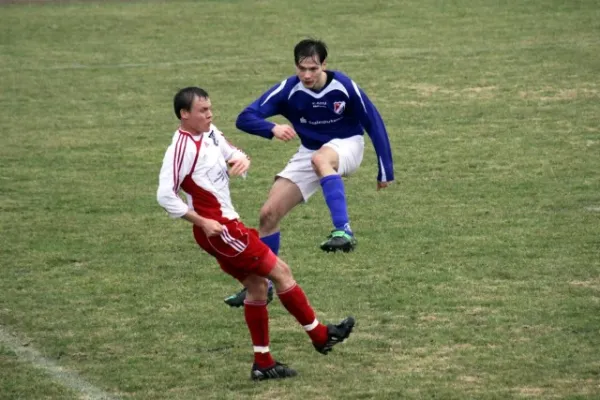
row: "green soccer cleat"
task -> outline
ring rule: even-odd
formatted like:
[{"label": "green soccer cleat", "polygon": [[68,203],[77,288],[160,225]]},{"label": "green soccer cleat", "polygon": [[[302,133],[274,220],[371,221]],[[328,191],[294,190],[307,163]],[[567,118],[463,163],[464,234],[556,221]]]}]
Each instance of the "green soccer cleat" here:
[{"label": "green soccer cleat", "polygon": [[320,247],[322,251],[329,252],[335,252],[340,251],[345,252],[349,252],[354,250],[357,244],[357,241],[353,235],[343,230],[335,230],[328,236],[327,240],[322,243]]},{"label": "green soccer cleat", "polygon": [[[244,306],[244,301],[246,297],[247,289],[245,288],[240,291],[224,299],[224,302],[231,307],[238,308]],[[273,288],[271,285],[268,289],[268,293],[267,304],[269,304],[273,299]]]}]

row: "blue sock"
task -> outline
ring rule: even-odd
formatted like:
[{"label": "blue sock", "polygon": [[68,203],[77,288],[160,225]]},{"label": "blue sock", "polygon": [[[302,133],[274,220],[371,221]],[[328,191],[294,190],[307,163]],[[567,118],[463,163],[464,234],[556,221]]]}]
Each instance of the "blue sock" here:
[{"label": "blue sock", "polygon": [[340,175],[331,175],[321,178],[320,183],[322,187],[324,197],[330,211],[333,224],[336,230],[343,230],[351,234],[352,232],[350,228],[348,212],[343,181]]},{"label": "blue sock", "polygon": [[280,244],[280,236],[281,236],[280,232],[276,232],[272,234],[267,236],[265,236],[260,238],[262,242],[268,246],[275,255],[278,255]]},{"label": "blue sock", "polygon": [[[261,238],[261,241],[268,246],[275,255],[277,255],[279,251],[280,243],[280,232],[276,232],[272,234]],[[269,290],[272,286],[272,283],[269,279],[268,284],[268,286]]]}]

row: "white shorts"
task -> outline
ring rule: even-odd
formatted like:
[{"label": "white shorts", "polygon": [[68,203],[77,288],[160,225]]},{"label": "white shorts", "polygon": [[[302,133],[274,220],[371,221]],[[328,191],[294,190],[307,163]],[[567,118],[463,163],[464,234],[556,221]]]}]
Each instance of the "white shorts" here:
[{"label": "white shorts", "polygon": [[[312,167],[311,159],[312,155],[316,150],[310,150],[301,145],[297,152],[294,154],[286,166],[277,176],[288,179],[299,187],[305,202],[320,188],[320,179]],[[336,151],[339,157],[338,172],[341,176],[348,176],[355,172],[362,162],[364,151],[364,135],[357,135],[343,139],[334,139],[323,145],[331,148]]]}]

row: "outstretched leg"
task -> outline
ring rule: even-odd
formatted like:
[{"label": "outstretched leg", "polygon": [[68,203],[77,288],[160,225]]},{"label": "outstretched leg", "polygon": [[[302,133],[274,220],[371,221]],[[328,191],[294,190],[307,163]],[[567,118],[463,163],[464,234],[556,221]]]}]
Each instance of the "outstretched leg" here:
[{"label": "outstretched leg", "polygon": [[330,212],[334,229],[325,242],[322,243],[321,249],[328,252],[342,251],[347,252],[354,250],[356,244],[356,240],[350,227],[349,215],[348,215],[344,184],[342,178],[337,172],[339,165],[339,155],[332,147],[324,146],[313,154],[311,161],[315,172],[320,178],[320,182],[325,200]]},{"label": "outstretched leg", "polygon": [[347,339],[352,331],[355,324],[354,317],[349,317],[337,325],[325,325],[319,322],[313,309],[310,304],[308,299],[301,287],[295,281],[288,265],[278,258],[277,263],[268,276],[273,282],[280,300],[289,313],[292,314],[308,334],[316,350],[323,354],[327,354],[335,344],[340,343]]},{"label": "outstretched leg", "polygon": [[[276,179],[272,187],[267,200],[260,210],[259,235],[262,241],[277,255],[279,251],[281,236],[279,229],[280,221],[297,205],[303,201],[302,193],[296,184],[285,178],[279,178]],[[224,299],[224,302],[231,307],[241,307],[247,294],[247,289],[243,288],[242,290]],[[273,297],[273,290],[271,282],[269,282],[269,296],[267,302],[271,301]]]}]

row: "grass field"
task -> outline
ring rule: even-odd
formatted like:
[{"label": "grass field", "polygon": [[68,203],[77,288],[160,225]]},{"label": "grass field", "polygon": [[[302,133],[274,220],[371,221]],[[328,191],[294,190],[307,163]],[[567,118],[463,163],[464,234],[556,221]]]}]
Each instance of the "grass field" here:
[{"label": "grass field", "polygon": [[[123,399],[417,399],[600,398],[600,4],[595,0],[530,0],[278,1],[228,1],[19,3],[0,6],[0,399],[63,399],[96,398],[50,370],[69,373],[104,394]],[[351,339],[327,357],[320,356],[277,300],[270,307],[273,353],[300,371],[298,379],[256,384],[248,380],[252,350],[241,310],[227,309],[221,300],[239,285],[219,270],[215,262],[196,247],[189,224],[169,219],[155,202],[158,168],[177,123],[170,104],[176,90],[189,84],[204,87],[212,96],[218,127],[253,157],[250,179],[232,181],[233,200],[246,223],[255,226],[273,176],[296,150],[297,144],[271,142],[236,131],[234,122],[238,112],[267,88],[293,73],[292,45],[309,34],[324,39],[330,46],[329,68],[346,72],[370,95],[386,121],[394,152],[397,183],[387,191],[377,193],[375,155],[369,140],[362,168],[346,182],[349,209],[359,242],[357,251],[348,255],[322,254],[317,246],[330,229],[329,216],[321,194],[293,212],[282,224],[282,257],[289,262],[323,321],[336,321],[352,313],[359,323]],[[39,357],[24,357],[26,351],[38,351]]]}]

